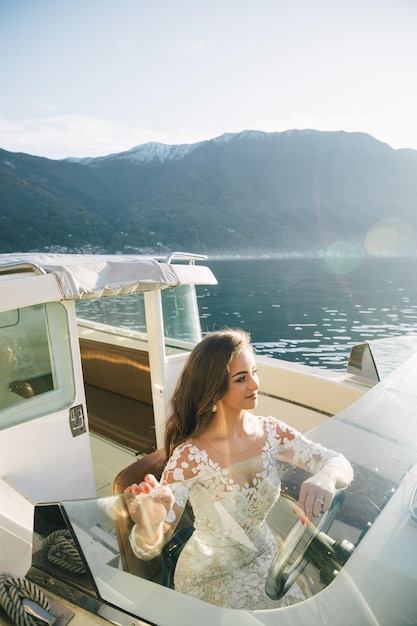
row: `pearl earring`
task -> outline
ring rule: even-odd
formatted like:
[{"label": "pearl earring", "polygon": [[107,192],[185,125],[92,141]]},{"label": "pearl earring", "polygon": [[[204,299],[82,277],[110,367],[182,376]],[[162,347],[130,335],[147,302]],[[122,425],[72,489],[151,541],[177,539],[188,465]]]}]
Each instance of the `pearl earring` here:
[{"label": "pearl earring", "polygon": [[211,411],[213,412],[211,413],[215,413],[217,410],[217,406],[215,402],[214,404]]}]

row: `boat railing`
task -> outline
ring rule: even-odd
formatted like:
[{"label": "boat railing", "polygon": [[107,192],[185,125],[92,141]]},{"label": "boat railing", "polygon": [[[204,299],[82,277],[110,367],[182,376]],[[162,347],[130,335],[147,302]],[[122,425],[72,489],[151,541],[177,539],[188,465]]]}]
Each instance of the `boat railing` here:
[{"label": "boat railing", "polygon": [[194,264],[195,260],[206,260],[207,256],[205,255],[178,251],[174,251],[165,257],[161,258],[162,262],[169,264],[174,260],[188,260],[190,264]]},{"label": "boat railing", "polygon": [[9,274],[31,272],[40,275],[44,275],[48,273],[41,267],[37,264],[33,262],[11,262],[13,263],[1,264],[0,267],[0,274]]}]

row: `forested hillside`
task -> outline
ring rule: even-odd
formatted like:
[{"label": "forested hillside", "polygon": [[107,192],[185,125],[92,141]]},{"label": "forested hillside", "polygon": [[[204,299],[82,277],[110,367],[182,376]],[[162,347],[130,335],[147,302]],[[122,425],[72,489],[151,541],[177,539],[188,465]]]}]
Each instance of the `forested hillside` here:
[{"label": "forested hillside", "polygon": [[[396,246],[410,251],[417,247],[413,234],[417,229],[417,151],[393,149],[368,135],[357,133],[306,131],[271,133],[247,131],[187,146],[144,145],[123,153],[92,159],[58,161],[0,150],[0,252],[57,249],[133,252],[163,252],[167,250],[183,250],[213,254],[262,254],[325,250],[343,240],[353,249],[362,250],[371,229],[378,223],[385,225],[385,242],[380,242],[388,251]],[[390,242],[387,234],[392,219],[403,225],[398,242]]]}]

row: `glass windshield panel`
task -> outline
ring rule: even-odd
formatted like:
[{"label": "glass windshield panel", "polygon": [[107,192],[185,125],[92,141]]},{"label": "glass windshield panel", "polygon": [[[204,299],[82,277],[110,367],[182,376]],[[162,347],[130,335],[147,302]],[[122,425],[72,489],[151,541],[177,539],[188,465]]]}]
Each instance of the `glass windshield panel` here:
[{"label": "glass windshield panel", "polygon": [[201,339],[201,331],[199,315],[194,285],[183,285],[178,287],[165,289],[161,291],[163,314],[165,341],[168,352],[170,347],[181,348],[189,350]]},{"label": "glass windshield panel", "polygon": [[76,308],[77,316],[81,318],[108,325],[146,333],[146,324],[144,300],[143,294],[134,294],[136,295],[76,301]]},{"label": "glass windshield panel", "polygon": [[[172,487],[177,504],[182,503],[175,515],[169,514],[165,522],[176,527],[160,552],[150,558],[137,556],[132,548],[131,537],[133,522],[128,509],[128,497],[122,495],[93,500],[67,501],[63,505],[100,596],[105,600],[154,623],[159,623],[158,607],[149,605],[148,596],[159,597],[163,601],[165,594],[179,591],[200,602],[237,609],[274,609],[303,602],[329,585],[350,557],[379,512],[392,494],[392,485],[377,474],[367,473],[367,483],[354,485],[338,496],[334,512],[307,522],[297,504],[298,488],[305,475],[277,459],[275,453],[271,452],[228,468],[218,469],[198,478],[176,483]],[[140,507],[163,500],[167,494],[158,490],[151,496],[134,496],[133,501]],[[198,507],[196,516],[186,502],[193,490]],[[246,587],[251,598],[251,607],[241,603]],[[367,511],[364,502],[370,503]]]},{"label": "glass windshield panel", "polygon": [[70,405],[75,396],[75,389],[67,315],[65,307],[58,303],[50,303],[13,310],[0,314],[0,429],[50,413]]},{"label": "glass windshield panel", "polygon": [[[194,285],[184,285],[178,287],[161,290],[161,295],[163,315],[165,341],[167,353],[180,350],[189,350],[201,339],[201,332],[198,308]],[[147,329],[145,311],[144,294],[139,294],[127,296],[80,301],[76,301],[76,311],[79,318],[119,328],[146,333]]]}]

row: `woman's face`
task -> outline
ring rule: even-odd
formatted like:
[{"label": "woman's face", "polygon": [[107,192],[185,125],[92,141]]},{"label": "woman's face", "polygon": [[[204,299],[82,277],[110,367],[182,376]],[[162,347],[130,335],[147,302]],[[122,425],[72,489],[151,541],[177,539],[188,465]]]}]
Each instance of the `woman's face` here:
[{"label": "woman's face", "polygon": [[253,353],[250,349],[245,349],[233,358],[230,363],[229,384],[227,392],[221,399],[218,404],[221,403],[225,409],[238,411],[245,410],[251,410],[256,407],[258,398],[259,383],[259,379],[257,375],[257,369]]}]

